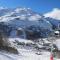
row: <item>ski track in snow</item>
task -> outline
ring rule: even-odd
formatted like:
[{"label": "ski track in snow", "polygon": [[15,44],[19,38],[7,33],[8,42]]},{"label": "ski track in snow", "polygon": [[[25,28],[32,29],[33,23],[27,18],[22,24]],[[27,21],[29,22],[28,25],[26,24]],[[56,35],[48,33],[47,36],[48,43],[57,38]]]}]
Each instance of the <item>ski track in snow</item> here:
[{"label": "ski track in snow", "polygon": [[2,56],[2,59],[0,60],[5,60],[3,59],[8,60],[18,60],[16,59],[15,58],[15,57],[6,53],[0,52],[0,59]]},{"label": "ski track in snow", "polygon": [[[36,52],[24,49],[17,49],[19,50],[19,54],[17,55],[4,52],[0,52],[0,60],[50,60],[50,57],[49,52],[42,52],[42,55],[37,55]],[[60,60],[60,59],[56,59],[56,60]]]},{"label": "ski track in snow", "polygon": [[[46,51],[39,52],[42,53],[40,55],[38,54],[39,55],[35,54],[39,51],[35,50],[29,49],[25,47],[26,48],[16,47],[18,49],[19,53],[18,55],[5,52],[1,51],[0,52],[0,60],[50,60],[50,52]],[[58,41],[57,39],[57,43],[60,42],[60,38]],[[54,59],[55,60],[60,60],[60,59],[56,59],[58,58]],[[60,44],[59,43],[59,45],[60,45]]]}]

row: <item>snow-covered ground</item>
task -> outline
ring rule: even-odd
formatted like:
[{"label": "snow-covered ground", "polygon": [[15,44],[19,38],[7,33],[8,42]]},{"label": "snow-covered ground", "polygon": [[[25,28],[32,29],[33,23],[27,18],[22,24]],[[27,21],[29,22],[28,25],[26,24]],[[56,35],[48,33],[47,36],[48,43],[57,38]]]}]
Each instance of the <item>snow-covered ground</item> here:
[{"label": "snow-covered ground", "polygon": [[[26,48],[23,47],[21,48],[21,46],[17,47],[19,54],[11,54],[11,53],[8,53],[4,51],[0,51],[0,60],[50,60],[50,55],[51,55],[51,53],[45,50],[45,51],[43,50],[43,51],[39,51],[34,49],[30,49],[28,47],[25,46]],[[19,42],[25,42],[25,43],[34,43],[32,41],[28,41],[23,39],[18,39]],[[57,45],[59,47],[58,43],[59,44],[60,39],[57,39],[57,42],[56,43],[57,43]],[[60,60],[60,59],[54,58],[54,60]],[[13,39],[9,39],[10,41],[13,41]],[[17,39],[17,38],[16,38]],[[15,39],[14,39],[15,40]],[[27,48],[27,49],[26,48]]]},{"label": "snow-covered ground", "polygon": [[60,39],[57,39],[55,42],[55,43],[59,50],[60,50]]},{"label": "snow-covered ground", "polygon": [[[19,54],[17,55],[12,54],[4,52],[0,52],[0,60],[50,60],[50,52],[44,51],[46,52],[41,52],[41,55],[37,55],[36,52],[23,49],[17,49],[19,50]],[[56,60],[60,60],[60,59],[56,59]]]},{"label": "snow-covered ground", "polygon": [[[32,51],[33,52],[23,49],[18,49],[20,50],[20,54],[19,55],[15,55],[6,53],[0,52],[0,60],[5,60],[3,59],[8,60],[49,60],[50,56],[49,58],[49,52],[43,52],[43,54],[41,55],[34,54],[36,53]],[[41,51],[41,53],[42,53],[42,52]]]}]

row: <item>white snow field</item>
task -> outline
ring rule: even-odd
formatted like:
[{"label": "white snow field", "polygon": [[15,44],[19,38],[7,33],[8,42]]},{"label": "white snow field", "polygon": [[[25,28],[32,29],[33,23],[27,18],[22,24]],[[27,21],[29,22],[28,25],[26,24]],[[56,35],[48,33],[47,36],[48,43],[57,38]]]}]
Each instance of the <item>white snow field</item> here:
[{"label": "white snow field", "polygon": [[[0,51],[0,60],[50,60],[50,57],[51,53],[47,51],[42,51],[40,52],[34,49],[26,47],[25,48],[20,46],[18,47],[17,47],[19,54],[16,54],[8,53],[4,51]],[[15,38],[19,40],[17,41],[28,43],[34,43],[32,41],[28,41],[24,39]],[[12,39],[9,39],[11,42],[16,39],[14,38],[15,39],[10,38]],[[54,58],[54,60],[60,60],[60,59]],[[57,42],[59,40],[58,38]],[[57,46],[58,46],[58,45],[57,44]]]},{"label": "white snow field", "polygon": [[[34,53],[36,52],[32,52],[24,49],[22,50],[23,49],[18,49],[20,50],[20,54],[18,55],[11,54],[0,52],[0,60],[49,60],[50,56],[49,58],[49,52],[43,52],[43,54],[42,55],[38,55]],[[46,55],[46,53],[47,53],[47,54]]]},{"label": "white snow field", "polygon": [[55,43],[59,50],[60,50],[60,39],[57,39]]},{"label": "white snow field", "polygon": [[[50,60],[50,52],[41,52],[42,55],[39,55],[35,54],[36,52],[23,49],[19,49],[20,53],[19,55],[9,54],[11,53],[0,52],[0,60]],[[60,59],[54,59],[56,60],[60,60]]]}]

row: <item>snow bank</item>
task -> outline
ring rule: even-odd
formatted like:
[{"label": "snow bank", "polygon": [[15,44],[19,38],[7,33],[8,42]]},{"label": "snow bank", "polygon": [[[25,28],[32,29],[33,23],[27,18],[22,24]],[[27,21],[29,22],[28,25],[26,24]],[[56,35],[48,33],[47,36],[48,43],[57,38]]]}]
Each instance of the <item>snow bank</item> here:
[{"label": "snow bank", "polygon": [[59,50],[60,50],[60,39],[57,39],[55,42],[55,43]]},{"label": "snow bank", "polygon": [[18,38],[8,38],[10,39],[8,40],[13,42],[17,40],[19,42],[29,43],[33,43],[34,45],[34,42],[30,40]]}]

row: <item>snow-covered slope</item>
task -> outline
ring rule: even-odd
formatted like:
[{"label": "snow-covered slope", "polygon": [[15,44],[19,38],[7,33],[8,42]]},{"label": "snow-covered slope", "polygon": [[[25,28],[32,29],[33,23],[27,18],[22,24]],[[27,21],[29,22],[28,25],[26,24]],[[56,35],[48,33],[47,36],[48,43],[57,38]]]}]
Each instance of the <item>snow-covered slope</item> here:
[{"label": "snow-covered slope", "polygon": [[[50,31],[52,30],[52,26],[50,22],[46,19],[43,17],[43,15],[33,11],[29,8],[17,8],[13,9],[9,8],[4,8],[6,9],[1,9],[0,12],[4,12],[0,14],[2,14],[0,17],[0,23],[3,22],[4,22],[4,24],[10,27],[12,27],[12,29],[13,33],[15,31],[14,29],[22,28],[26,29],[28,27],[33,26],[41,28],[39,29],[44,29]],[[13,35],[12,33],[11,35]],[[8,29],[7,28],[7,30],[8,30]],[[14,30],[14,31],[13,31],[13,30]]]},{"label": "snow-covered slope", "polygon": [[46,19],[52,24],[53,28],[57,29],[56,28],[58,29],[60,26],[60,20],[48,17],[46,18],[44,19]]},{"label": "snow-covered slope", "polygon": [[[44,19],[44,17],[41,14],[32,11],[30,8],[16,8],[16,9],[1,9],[1,11],[0,12],[3,11],[3,15],[0,16],[0,22],[6,22],[8,25],[11,25],[15,27],[26,27],[26,26],[36,25],[36,26],[39,26],[44,28],[44,27],[49,29],[50,28],[51,29],[51,24],[46,19]],[[4,11],[7,11],[7,12],[4,12]],[[3,11],[3,10],[5,10]],[[2,13],[1,13],[2,14]]]},{"label": "snow-covered slope", "polygon": [[[5,60],[3,59],[7,60],[50,60],[51,55],[50,57],[51,53],[51,52],[44,50],[39,50],[41,51],[33,49],[30,48],[29,50],[28,46],[26,49],[26,44],[25,46],[21,46],[17,47],[19,54],[17,55],[18,54],[14,54],[8,53],[4,51],[0,51],[0,60]],[[17,39],[19,42],[32,43],[34,42],[23,39],[18,39],[18,38],[14,39],[10,38],[10,42],[12,40],[16,40]],[[55,57],[54,56],[54,60],[60,60],[60,59],[59,59]],[[22,40],[22,41],[21,42],[21,40]],[[25,48],[24,49],[24,47],[25,47]],[[5,58],[3,58],[3,57],[4,57]]]},{"label": "snow-covered slope", "polygon": [[[43,52],[43,54],[42,55],[36,55],[35,52],[32,52],[27,50],[20,50],[20,54],[19,55],[9,54],[9,53],[6,53],[4,52],[4,53],[0,52],[0,60],[4,60],[5,59],[5,60],[44,60],[45,59],[45,60],[50,60],[49,52]],[[28,53],[27,53],[28,52]],[[47,54],[46,53],[47,53]],[[45,55],[46,54],[46,55]],[[3,58],[4,57],[4,58]]]},{"label": "snow-covered slope", "polygon": [[58,24],[60,28],[60,9],[58,8],[54,8],[53,10],[48,12],[44,14],[45,18],[54,26],[56,27],[54,28],[58,27]]},{"label": "snow-covered slope", "polygon": [[53,10],[48,12],[44,14],[45,17],[49,17],[57,20],[60,20],[60,9],[58,8],[53,8]]},{"label": "snow-covered slope", "polygon": [[[1,29],[5,30],[6,29],[8,32],[9,27],[12,27],[13,32],[12,30],[11,35],[15,35],[16,34],[13,34],[17,32],[13,29],[24,28],[32,26],[39,27],[41,29],[45,29],[52,30],[52,26],[50,22],[45,18],[44,19],[43,15],[40,14],[33,11],[29,8],[17,8],[13,9],[7,8],[4,8],[0,9],[0,23],[2,24],[2,28],[1,26],[0,24],[0,28],[1,27],[0,29],[3,28]],[[42,50],[43,51],[40,51],[36,49],[34,49],[33,45],[32,47],[27,45],[30,44],[32,45],[32,43],[35,47],[34,43],[35,44],[33,41],[24,39],[16,38],[16,35],[15,38],[9,38],[9,42],[10,42],[12,46],[16,47],[19,53],[18,55],[13,54],[4,52],[3,54],[1,50],[0,53],[0,60],[4,60],[5,57],[5,60],[50,60],[50,52]],[[36,45],[42,48],[43,46],[38,44],[38,42]],[[51,43],[49,42],[45,40],[44,39],[44,43]],[[25,45],[22,44],[22,46],[17,46],[21,43],[24,43]],[[20,43],[17,45],[12,43],[16,43],[16,42]],[[5,26],[6,24],[6,28],[3,27],[5,27]],[[10,33],[10,30],[9,31]]]}]

